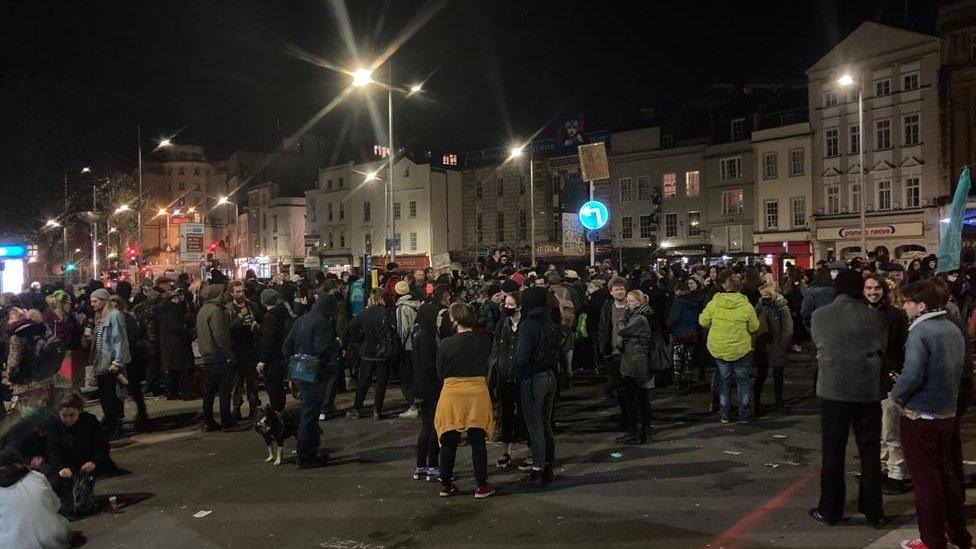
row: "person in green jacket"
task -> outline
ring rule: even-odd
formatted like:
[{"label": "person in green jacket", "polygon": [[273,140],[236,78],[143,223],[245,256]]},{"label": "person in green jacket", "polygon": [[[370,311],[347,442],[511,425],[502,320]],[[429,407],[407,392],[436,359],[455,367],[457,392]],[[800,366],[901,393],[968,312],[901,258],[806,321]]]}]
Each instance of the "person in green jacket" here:
[{"label": "person in green jacket", "polygon": [[730,420],[731,383],[734,374],[737,387],[739,403],[739,422],[748,422],[751,416],[750,354],[752,347],[752,334],[759,329],[759,321],[755,310],[745,296],[739,292],[739,283],[732,271],[726,270],[718,274],[716,285],[722,291],[713,297],[699,317],[699,324],[708,330],[707,349],[715,357],[718,369],[717,384],[721,421],[727,424]]},{"label": "person in green jacket", "polygon": [[[204,431],[215,431],[221,428],[233,429],[235,425],[230,406],[231,400],[232,365],[235,361],[229,327],[229,323],[222,301],[225,288],[224,284],[210,284],[203,287],[200,292],[200,298],[204,302],[196,316],[196,329],[199,352],[202,356],[206,390],[203,401]],[[221,424],[216,423],[213,413],[213,400],[219,395]]]}]

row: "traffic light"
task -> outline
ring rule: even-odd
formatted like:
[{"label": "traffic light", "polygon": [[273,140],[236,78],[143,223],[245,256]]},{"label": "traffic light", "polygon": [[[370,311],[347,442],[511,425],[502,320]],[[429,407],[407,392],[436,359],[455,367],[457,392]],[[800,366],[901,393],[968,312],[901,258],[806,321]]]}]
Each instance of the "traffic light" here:
[{"label": "traffic light", "polygon": [[216,241],[214,241],[210,244],[209,249],[211,252],[215,252],[216,251],[218,247],[218,242]]},{"label": "traffic light", "polygon": [[78,270],[78,265],[74,262],[69,262],[62,266],[63,273],[64,272],[72,272]]}]

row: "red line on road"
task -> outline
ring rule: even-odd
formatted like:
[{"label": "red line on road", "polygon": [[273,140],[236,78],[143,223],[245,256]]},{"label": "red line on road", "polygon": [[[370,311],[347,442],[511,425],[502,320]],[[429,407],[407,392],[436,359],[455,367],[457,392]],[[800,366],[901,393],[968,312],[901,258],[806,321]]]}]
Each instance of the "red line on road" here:
[{"label": "red line on road", "polygon": [[758,523],[768,517],[771,513],[791,499],[813,479],[817,471],[813,469],[794,483],[737,521],[708,546],[712,548],[736,549],[742,546],[744,541],[738,538]]}]

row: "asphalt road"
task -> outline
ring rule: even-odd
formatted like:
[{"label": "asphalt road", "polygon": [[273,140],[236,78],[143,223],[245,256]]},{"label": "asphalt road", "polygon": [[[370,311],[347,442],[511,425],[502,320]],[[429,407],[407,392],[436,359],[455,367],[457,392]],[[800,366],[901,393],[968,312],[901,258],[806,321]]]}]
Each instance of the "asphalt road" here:
[{"label": "asphalt road", "polygon": [[[503,453],[500,444],[489,445],[490,479],[499,492],[486,500],[474,500],[469,448],[458,450],[458,496],[438,499],[436,484],[411,480],[418,420],[335,419],[321,423],[332,463],[321,469],[297,470],[291,463],[276,467],[266,464],[263,441],[254,431],[206,433],[186,424],[200,403],[151,402],[151,414],[162,419],[159,431],[136,435],[112,451],[117,462],[132,473],[99,481],[96,494],[119,497],[119,512],[108,512],[73,523],[90,539],[86,547],[166,548],[382,548],[505,546],[720,548],[827,547],[897,547],[897,541],[913,533],[914,506],[911,494],[884,499],[892,525],[888,530],[875,531],[856,513],[856,458],[849,458],[848,509],[851,520],[830,528],[813,522],[806,514],[818,496],[819,432],[815,401],[809,397],[809,365],[798,362],[787,374],[791,414],[766,417],[748,425],[721,425],[715,416],[704,413],[706,394],[679,395],[664,388],[654,401],[655,415],[653,442],[641,447],[616,445],[612,405],[602,400],[596,383],[582,383],[566,393],[557,406],[557,481],[541,491],[517,487],[518,470],[495,470],[493,461]],[[400,391],[391,387],[387,401],[396,406]],[[964,440],[972,440],[974,424],[965,426]],[[294,439],[287,443],[288,461],[293,460]],[[520,461],[528,452],[519,445],[515,457]]]}]

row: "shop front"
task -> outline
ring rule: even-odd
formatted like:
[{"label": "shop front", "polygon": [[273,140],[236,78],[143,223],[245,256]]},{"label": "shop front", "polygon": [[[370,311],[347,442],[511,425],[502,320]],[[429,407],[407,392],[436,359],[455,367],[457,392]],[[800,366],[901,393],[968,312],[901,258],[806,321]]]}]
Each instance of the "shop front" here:
[{"label": "shop front", "polygon": [[755,250],[762,262],[769,267],[774,278],[777,282],[790,264],[804,270],[812,268],[815,261],[809,231],[794,231],[792,232],[762,233],[754,233],[753,238],[755,245]]},{"label": "shop front", "polygon": [[[424,269],[430,266],[429,257],[425,254],[412,254],[408,255],[396,255],[394,260],[400,271],[410,271],[418,269]],[[372,261],[373,267],[384,267],[389,261],[388,256],[373,256]]]},{"label": "shop front", "polygon": [[[866,226],[866,245],[868,253],[878,246],[886,246],[894,259],[899,259],[902,253],[912,252],[935,253],[938,243],[938,234],[926,230],[925,224],[920,221],[886,222],[876,219],[869,219]],[[861,229],[858,220],[854,219],[826,227],[826,223],[819,223],[816,232],[816,246],[820,257],[825,259],[836,258],[847,262],[855,257],[866,257],[865,251],[861,249]]]},{"label": "shop front", "polygon": [[343,254],[341,255],[325,255],[321,257],[321,270],[324,272],[339,275],[344,272],[352,272],[353,266],[353,258],[351,254]]}]

